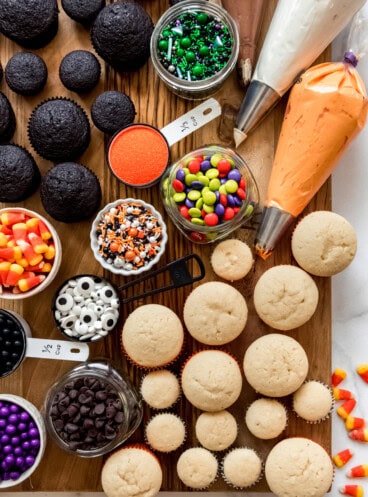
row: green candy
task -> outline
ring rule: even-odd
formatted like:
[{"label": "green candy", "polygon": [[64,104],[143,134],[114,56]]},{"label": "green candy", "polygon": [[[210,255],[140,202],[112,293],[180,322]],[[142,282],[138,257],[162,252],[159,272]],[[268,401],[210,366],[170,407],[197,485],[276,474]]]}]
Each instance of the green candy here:
[{"label": "green candy", "polygon": [[198,225],[202,225],[202,227],[205,223],[203,219],[197,218],[195,218],[195,217],[191,219],[191,221],[192,223]]},{"label": "green candy", "polygon": [[193,189],[194,190],[189,191],[188,194],[188,199],[192,201],[194,201],[198,200],[201,196],[201,192]]},{"label": "green candy", "polygon": [[223,194],[227,195],[228,193],[226,189],[226,188],[225,184],[222,184],[219,189],[219,193],[222,194]]},{"label": "green candy", "polygon": [[239,188],[238,183],[234,180],[230,180],[232,179],[228,180],[227,180],[225,184],[224,183],[227,192],[230,193],[235,193],[238,189]]},{"label": "green candy", "polygon": [[209,205],[204,203],[203,205],[203,209],[206,213],[210,213],[214,212],[214,207],[213,205]]},{"label": "green candy", "polygon": [[197,76],[201,76],[203,74],[204,70],[202,65],[198,64],[194,66],[192,70],[193,74]]},{"label": "green candy", "polygon": [[204,185],[208,187],[210,182],[209,178],[203,175],[199,177],[198,176],[197,181],[199,181]]},{"label": "green candy", "polygon": [[205,204],[210,205],[211,205],[215,204],[216,200],[216,196],[214,192],[210,191],[208,191],[203,194],[202,195],[203,199]]},{"label": "green candy", "polygon": [[178,49],[177,47],[176,53],[177,57],[183,57],[185,53],[184,49],[183,49],[179,47]]},{"label": "green candy", "polygon": [[221,183],[219,179],[217,178],[212,178],[209,183],[209,187],[211,191],[216,191],[220,189]]},{"label": "green candy", "polygon": [[166,40],[161,40],[159,43],[159,49],[165,51],[167,50],[168,46],[168,41]]},{"label": "green candy", "polygon": [[205,186],[201,191],[202,197],[206,192],[210,191],[210,190],[208,186]]},{"label": "green candy", "polygon": [[204,202],[203,198],[199,198],[196,202],[195,206],[196,208],[201,210],[204,204]]},{"label": "green candy", "polygon": [[197,20],[200,24],[204,24],[207,23],[208,19],[208,17],[206,13],[204,12],[199,12],[197,16]]},{"label": "green candy", "polygon": [[182,168],[185,174],[186,175],[190,174],[190,170],[186,167],[184,167]]},{"label": "green candy", "polygon": [[181,39],[181,47],[186,48],[187,48],[191,45],[191,41],[189,37],[185,37]]},{"label": "green candy", "polygon": [[197,218],[201,217],[201,210],[197,208],[193,207],[188,210],[189,215],[193,218]]},{"label": "green candy", "polygon": [[207,170],[205,174],[210,180],[218,177],[219,175],[219,171],[217,169],[213,168],[212,168],[208,170]]},{"label": "green candy", "polygon": [[250,206],[249,204],[245,212],[245,216],[249,216],[253,213],[254,209],[254,206],[250,204]]},{"label": "green candy", "polygon": [[202,46],[201,46],[199,50],[199,54],[204,57],[208,55],[210,51],[209,47],[208,47],[204,45]]},{"label": "green candy", "polygon": [[216,153],[211,157],[210,162],[212,166],[217,167],[219,161],[223,159],[223,156],[221,154],[217,153]]},{"label": "green candy", "polygon": [[173,194],[173,199],[176,203],[180,203],[184,201],[186,197],[186,194],[183,192],[177,192]]},{"label": "green candy", "polygon": [[193,181],[197,180],[197,176],[194,174],[189,173],[188,175],[187,173],[184,180],[186,185],[189,186],[191,185]]},{"label": "green candy", "polygon": [[195,53],[192,51],[188,51],[185,56],[186,60],[189,62],[191,62],[195,60]]}]

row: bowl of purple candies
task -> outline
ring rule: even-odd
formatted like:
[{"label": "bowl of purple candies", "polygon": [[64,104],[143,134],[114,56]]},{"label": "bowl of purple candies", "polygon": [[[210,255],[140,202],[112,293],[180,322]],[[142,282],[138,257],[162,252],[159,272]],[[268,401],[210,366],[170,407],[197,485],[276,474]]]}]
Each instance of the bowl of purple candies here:
[{"label": "bowl of purple candies", "polygon": [[8,394],[0,394],[0,489],[11,487],[19,484],[29,477],[35,471],[41,460],[45,449],[46,441],[46,430],[42,416],[33,404],[21,397]]},{"label": "bowl of purple candies", "polygon": [[193,151],[181,158],[167,170],[161,181],[161,192],[166,211],[178,229],[193,242],[203,244],[215,242],[226,237],[246,223],[252,217],[259,203],[259,195],[257,186],[251,171],[241,156],[231,149],[216,145],[211,145]]}]

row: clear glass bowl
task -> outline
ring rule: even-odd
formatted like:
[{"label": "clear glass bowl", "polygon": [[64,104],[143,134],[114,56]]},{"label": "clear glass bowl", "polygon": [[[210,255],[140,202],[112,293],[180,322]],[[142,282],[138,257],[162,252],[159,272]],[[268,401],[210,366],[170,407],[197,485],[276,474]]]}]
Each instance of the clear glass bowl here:
[{"label": "clear glass bowl", "polygon": [[[151,38],[151,59],[155,70],[160,79],[166,84],[168,88],[178,96],[189,99],[204,99],[218,91],[222,85],[234,69],[238,57],[239,49],[239,36],[236,24],[227,11],[218,5],[210,3],[204,0],[185,0],[175,5],[170,8],[161,16],[156,25]],[[181,78],[169,72],[161,63],[157,52],[157,48],[160,37],[165,27],[175,20],[179,16],[191,11],[203,12],[219,20],[228,27],[229,33],[232,39],[232,50],[229,59],[224,67],[212,76],[206,79],[189,81]]]},{"label": "clear glass bowl", "polygon": [[[216,145],[210,145],[195,150],[187,154],[181,158],[167,170],[161,181],[161,194],[166,211],[173,222],[176,226],[187,238],[193,242],[203,244],[212,243],[226,237],[249,220],[252,216],[259,203],[259,192],[253,175],[245,162],[240,155],[231,149]],[[223,158],[232,160],[235,165],[235,168],[238,169],[245,181],[245,191],[246,197],[243,201],[239,210],[233,218],[222,222],[214,226],[201,225],[195,224],[190,220],[184,217],[180,212],[178,203],[172,198],[175,193],[173,185],[178,170],[186,167],[191,159],[199,157],[204,158],[215,154],[220,154]]]},{"label": "clear glass bowl", "polygon": [[[78,456],[88,458],[100,456],[109,452],[129,438],[138,427],[142,419],[142,405],[141,398],[132,384],[106,359],[98,359],[79,364],[61,377],[49,390],[45,401],[44,410],[45,423],[49,434],[59,447]],[[70,384],[76,385],[77,382],[84,382],[86,379],[90,384],[95,380],[102,382],[114,391],[121,403],[122,421],[113,439],[98,443],[96,447],[87,449],[81,448],[62,437],[56,429],[55,422],[52,417],[54,412],[55,403],[60,401],[60,392],[70,392]],[[86,418],[97,418],[83,413],[83,421],[73,421],[74,425],[83,424]],[[99,404],[105,402],[100,399],[88,404],[83,404],[93,410],[93,402]],[[80,396],[80,386],[75,386],[79,393],[77,400]],[[98,415],[103,423],[104,414]],[[106,425],[110,418],[104,421]],[[98,428],[102,431],[105,426]],[[68,407],[74,402],[71,400]],[[82,415],[81,409],[77,412]],[[82,428],[78,428],[81,433]]]}]

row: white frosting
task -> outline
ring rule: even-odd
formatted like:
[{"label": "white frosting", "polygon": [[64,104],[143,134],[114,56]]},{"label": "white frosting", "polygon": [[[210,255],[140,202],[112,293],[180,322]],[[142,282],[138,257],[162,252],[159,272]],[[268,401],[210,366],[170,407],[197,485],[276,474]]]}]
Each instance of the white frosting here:
[{"label": "white frosting", "polygon": [[364,4],[365,0],[279,0],[263,45],[253,76],[253,80],[257,80],[266,84],[282,95],[286,92],[300,73],[310,66],[336,36],[347,24],[352,17]]}]

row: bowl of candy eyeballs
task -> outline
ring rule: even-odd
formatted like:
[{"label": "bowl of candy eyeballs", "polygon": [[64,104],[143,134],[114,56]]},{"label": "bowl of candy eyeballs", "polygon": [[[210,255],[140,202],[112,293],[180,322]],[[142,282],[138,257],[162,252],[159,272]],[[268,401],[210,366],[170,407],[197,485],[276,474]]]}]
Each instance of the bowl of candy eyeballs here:
[{"label": "bowl of candy eyeballs", "polygon": [[57,327],[62,334],[73,341],[92,342],[102,339],[108,335],[115,327],[118,321],[120,309],[120,301],[116,290],[113,285],[104,278],[95,275],[87,274],[73,276],[65,281],[56,292],[52,305],[52,312]]},{"label": "bowl of candy eyeballs", "polygon": [[167,170],[161,181],[161,192],[165,208],[172,221],[181,232],[193,242],[203,244],[214,242],[226,237],[235,230],[245,224],[253,215],[258,205],[259,199],[258,189],[252,173],[242,157],[231,149],[215,145],[211,145],[193,151],[181,158]]},{"label": "bowl of candy eyeballs", "polygon": [[94,256],[101,266],[115,274],[126,276],[138,275],[148,270],[158,262],[164,252],[167,241],[167,230],[161,215],[153,206],[139,199],[126,198],[117,200],[106,205],[97,215],[92,225],[90,236],[91,246]]},{"label": "bowl of candy eyeballs", "polygon": [[62,255],[62,249],[59,237],[54,227],[41,215],[28,209],[11,207],[0,209],[0,298],[11,300],[18,300],[33,296],[44,290],[54,279],[60,267]]},{"label": "bowl of candy eyeballs", "polygon": [[46,429],[42,416],[35,406],[24,398],[18,396],[7,394],[0,394],[0,432],[2,433],[0,437],[0,489],[8,488],[19,484],[29,477],[36,469],[40,462],[44,453],[46,442]]}]

